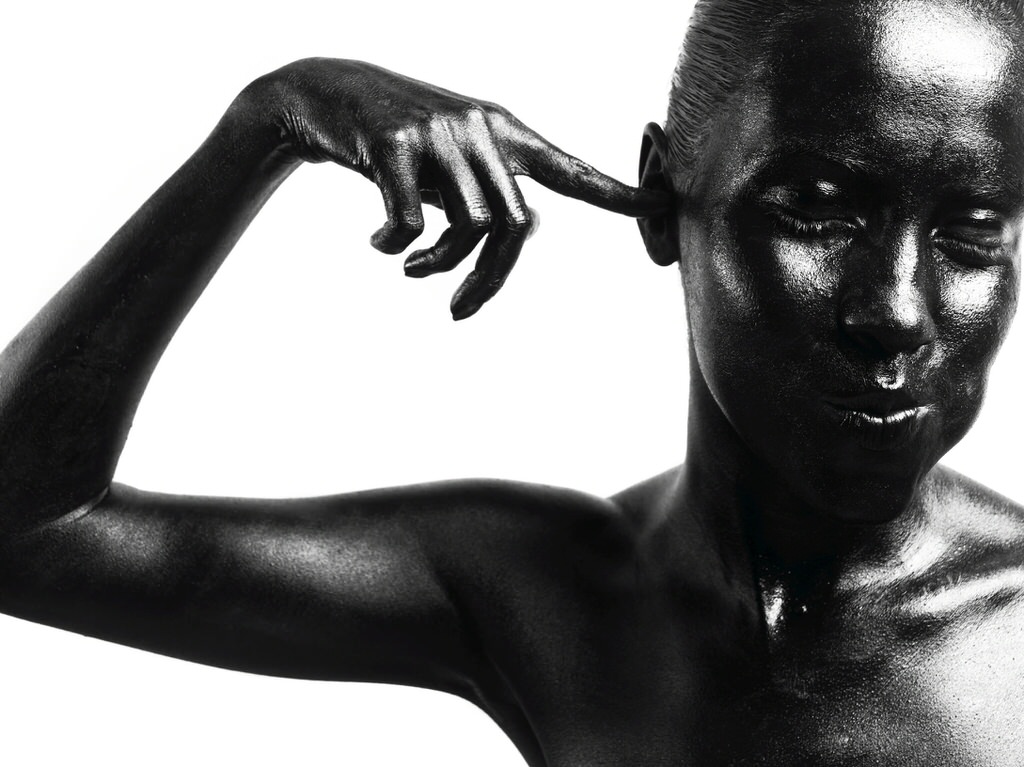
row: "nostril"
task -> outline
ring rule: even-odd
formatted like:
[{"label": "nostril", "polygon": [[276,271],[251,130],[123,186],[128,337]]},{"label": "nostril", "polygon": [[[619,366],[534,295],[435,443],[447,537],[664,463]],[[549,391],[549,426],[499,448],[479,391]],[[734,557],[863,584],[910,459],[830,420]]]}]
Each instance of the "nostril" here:
[{"label": "nostril", "polygon": [[862,294],[848,298],[841,310],[840,326],[849,339],[865,351],[873,355],[890,355],[912,352],[935,341],[935,326],[926,302],[921,295],[902,295],[896,294],[867,296]]}]

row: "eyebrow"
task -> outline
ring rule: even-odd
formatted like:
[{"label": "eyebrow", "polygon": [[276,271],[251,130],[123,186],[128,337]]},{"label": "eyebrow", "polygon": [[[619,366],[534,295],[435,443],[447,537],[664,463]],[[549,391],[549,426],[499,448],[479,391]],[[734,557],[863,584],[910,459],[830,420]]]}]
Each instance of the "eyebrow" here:
[{"label": "eyebrow", "polygon": [[834,155],[816,151],[796,150],[782,152],[769,156],[757,175],[768,174],[790,170],[795,167],[811,165],[834,171],[844,172],[850,175],[860,177],[877,177],[883,175],[883,167],[870,161],[858,159],[845,155]]},{"label": "eyebrow", "polygon": [[[846,175],[858,183],[884,184],[892,169],[879,163],[842,154],[805,150],[782,151],[769,157],[753,177],[763,182],[774,176],[802,170],[818,170]],[[1024,175],[1007,174],[1003,167],[992,173],[973,174],[970,182],[947,186],[949,191],[969,201],[984,205],[995,205],[1001,212],[1015,214],[1024,212]]]},{"label": "eyebrow", "polygon": [[821,158],[825,162],[839,166],[850,172],[851,174],[859,176],[880,176],[883,172],[883,166],[866,160],[861,160],[846,156],[838,156],[822,155]]},{"label": "eyebrow", "polygon": [[1018,214],[1024,211],[1024,177],[1005,177],[1001,180],[984,177],[950,188],[967,202],[998,208],[1000,212],[1007,214]]}]

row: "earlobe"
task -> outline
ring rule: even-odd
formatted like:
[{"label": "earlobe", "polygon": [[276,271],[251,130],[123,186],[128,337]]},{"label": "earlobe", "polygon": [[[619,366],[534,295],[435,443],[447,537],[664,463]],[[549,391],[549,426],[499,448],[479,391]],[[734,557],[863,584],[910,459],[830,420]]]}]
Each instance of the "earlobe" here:
[{"label": "earlobe", "polygon": [[[646,127],[642,142],[640,158],[640,188],[655,189],[672,193],[671,180],[667,171],[667,139],[661,126],[650,122]],[[658,265],[667,266],[677,262],[679,257],[674,211],[670,211],[661,216],[638,219],[638,224],[650,258]]]}]

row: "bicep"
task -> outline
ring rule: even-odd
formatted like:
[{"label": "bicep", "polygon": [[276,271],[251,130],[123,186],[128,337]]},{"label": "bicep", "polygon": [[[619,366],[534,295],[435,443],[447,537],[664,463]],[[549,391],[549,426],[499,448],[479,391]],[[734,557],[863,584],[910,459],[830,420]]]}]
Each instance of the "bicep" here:
[{"label": "bicep", "polygon": [[97,507],[79,518],[68,518],[7,548],[0,561],[0,609],[17,616],[165,654],[229,668],[293,677],[396,682],[466,694],[476,661],[471,639],[438,574],[423,532],[433,515],[450,516],[451,494],[399,490],[290,501],[195,498],[144,493],[116,484]]}]

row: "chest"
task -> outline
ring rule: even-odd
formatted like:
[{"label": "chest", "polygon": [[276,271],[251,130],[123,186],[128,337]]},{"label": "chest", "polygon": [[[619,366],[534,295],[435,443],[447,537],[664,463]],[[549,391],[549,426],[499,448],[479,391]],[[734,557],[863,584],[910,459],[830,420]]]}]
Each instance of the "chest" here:
[{"label": "chest", "polygon": [[1024,683],[1024,609],[1018,600],[1002,600],[992,591],[977,598],[950,596],[950,609],[936,612],[921,611],[915,603],[892,604],[883,599],[854,601],[828,615],[792,615],[788,626],[775,627],[775,636],[768,636],[765,674],[741,707],[751,713],[746,728],[738,726],[726,764],[740,765],[840,767],[871,764],[917,767],[940,764],[949,767],[1012,767],[1024,759],[1024,704],[1017,692]]},{"label": "chest", "polygon": [[608,639],[598,644],[581,642],[572,662],[575,673],[569,680],[564,665],[551,675],[558,683],[548,687],[534,677],[559,715],[534,718],[550,745],[561,743],[564,733],[585,733],[585,745],[576,744],[570,753],[588,752],[587,761],[626,759],[630,764],[712,767],[846,767],[859,764],[910,767],[1018,767],[1024,754],[1024,608],[1018,599],[1000,600],[989,595],[941,615],[929,615],[868,599],[828,611],[794,609],[781,625],[751,626],[742,608],[696,600],[683,609],[628,611],[628,621],[617,621],[614,609],[600,614],[601,634]]}]

